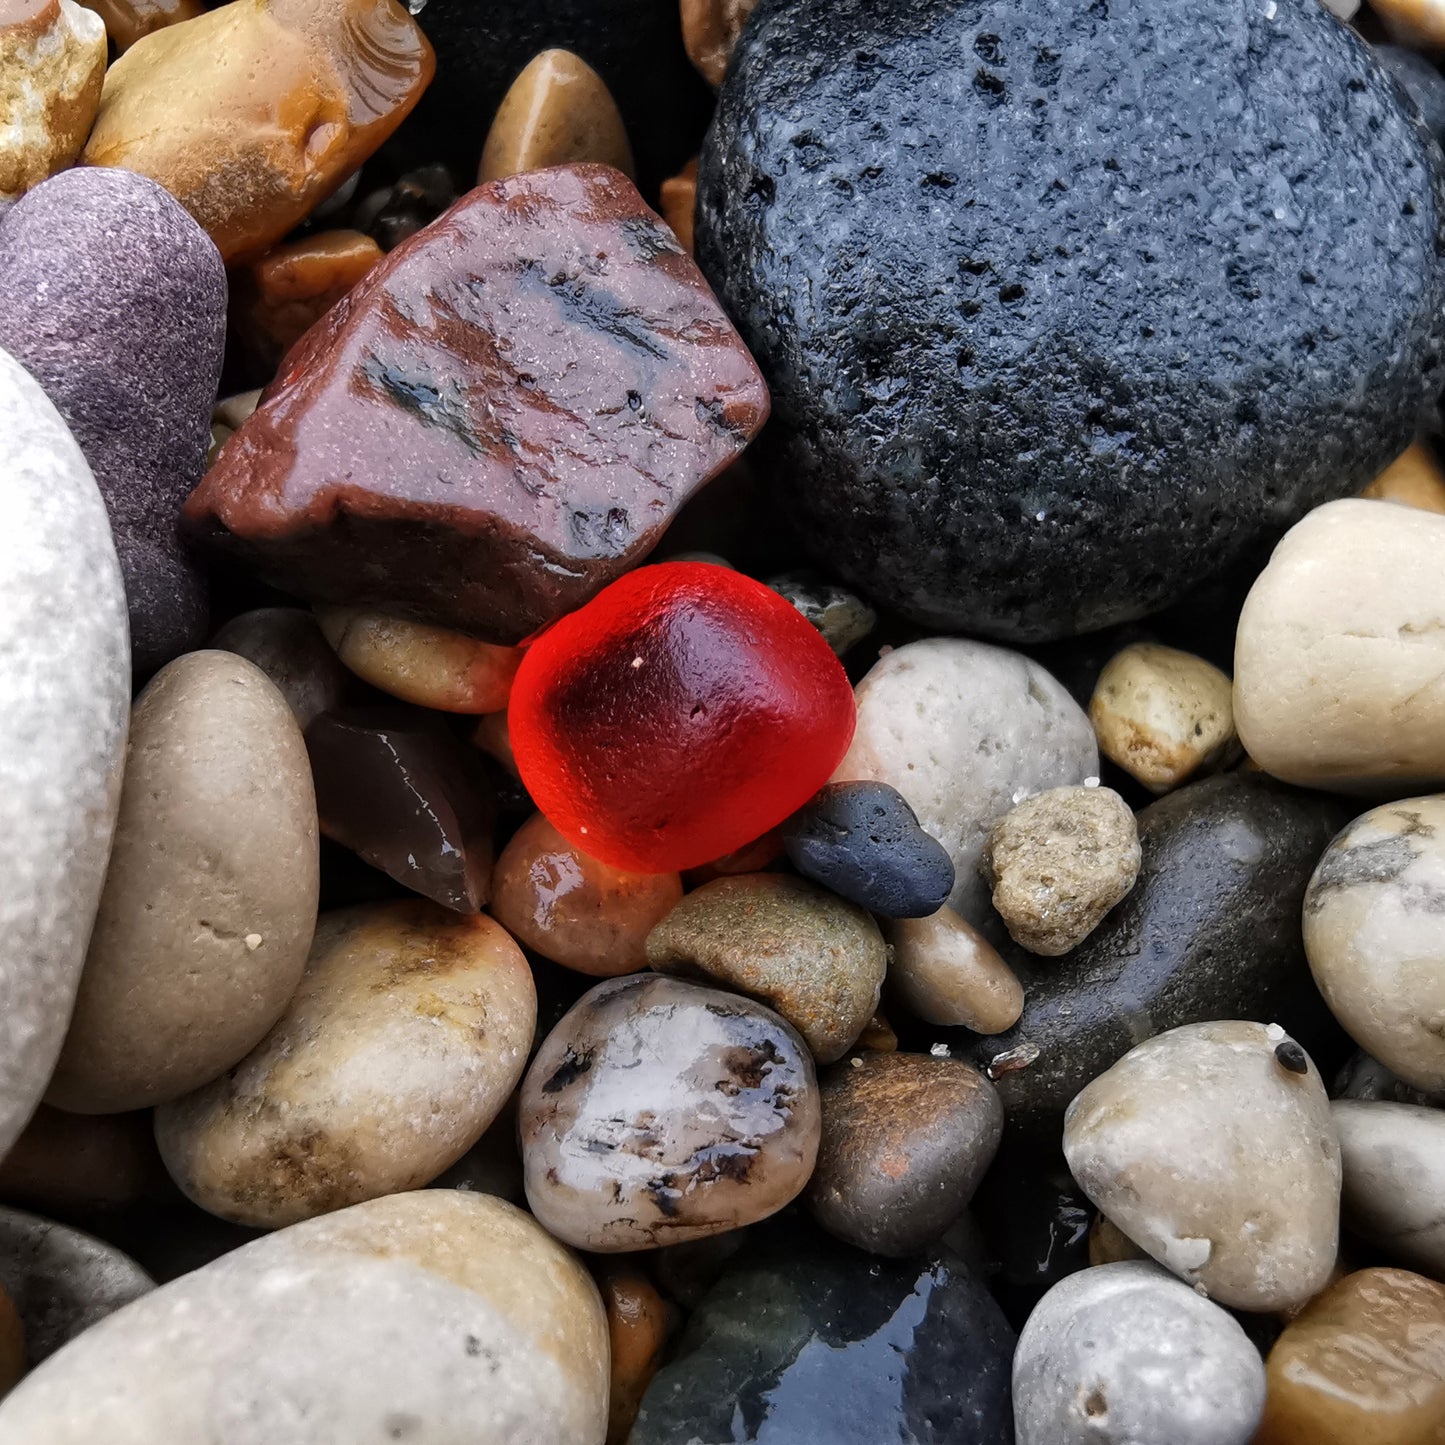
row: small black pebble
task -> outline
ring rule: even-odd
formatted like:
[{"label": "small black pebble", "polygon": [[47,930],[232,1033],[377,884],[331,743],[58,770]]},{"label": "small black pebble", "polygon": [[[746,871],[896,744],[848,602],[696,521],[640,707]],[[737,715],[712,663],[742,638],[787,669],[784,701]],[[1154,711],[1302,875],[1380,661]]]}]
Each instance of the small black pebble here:
[{"label": "small black pebble", "polygon": [[1303,1048],[1296,1041],[1287,1039],[1276,1046],[1275,1057],[1282,1067],[1297,1074],[1306,1074],[1309,1068],[1309,1059]]}]

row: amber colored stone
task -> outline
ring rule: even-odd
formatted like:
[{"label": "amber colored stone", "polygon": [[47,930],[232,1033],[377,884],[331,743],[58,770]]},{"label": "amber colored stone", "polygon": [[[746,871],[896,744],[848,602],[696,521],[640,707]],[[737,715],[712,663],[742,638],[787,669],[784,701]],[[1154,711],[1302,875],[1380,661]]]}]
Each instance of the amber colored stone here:
[{"label": "amber colored stone", "polygon": [[414,106],[435,70],[433,53],[421,30],[397,0],[234,0],[218,9],[154,32],[137,41],[107,72],[96,122],[81,159],[87,164],[117,166],[147,175],[170,190],[211,236],[228,265],[258,255],[276,243],[381,145]]},{"label": "amber colored stone", "polygon": [[506,712],[502,711],[482,716],[472,736],[476,746],[493,758],[515,777],[517,773],[516,759],[511,744]]},{"label": "amber colored stone", "polygon": [[1255,1445],[1441,1445],[1445,1440],[1445,1285],[1403,1270],[1373,1267],[1347,1276],[1313,1300],[1281,1333],[1267,1359],[1267,1398]]},{"label": "amber colored stone", "polygon": [[27,1356],[23,1324],[16,1306],[7,1292],[0,1287],[0,1396],[4,1395],[18,1383],[26,1371]]},{"label": "amber colored stone", "polygon": [[701,275],[626,179],[610,168],[586,165],[530,173],[478,187],[438,221],[394,250],[293,349],[256,412],[227,443],[185,508],[195,533],[243,558],[280,586],[314,599],[363,606],[468,632],[491,642],[516,643],[579,605],[646,555],[683,502],[736,456],[766,420],[769,396],[757,368]]},{"label": "amber colored stone", "polygon": [[607,1316],[611,1349],[611,1373],[607,1445],[626,1445],[645,1390],[657,1371],[674,1326],[674,1313],[652,1283],[635,1267],[617,1265],[605,1268],[597,1280]]},{"label": "amber colored stone", "polygon": [[291,346],[370,271],[384,254],[374,239],[358,231],[343,230],[320,233],[273,248],[260,258],[232,271],[232,322],[262,365],[274,370]]},{"label": "amber colored stone", "polygon": [[522,172],[564,164],[591,162],[612,166],[635,180],[633,156],[617,105],[602,78],[581,58],[564,49],[549,49],[536,56],[522,71],[506,93],[486,137],[477,177],[478,185]]},{"label": "amber colored stone", "polygon": [[688,56],[699,73],[715,88],[721,85],[737,41],[748,18],[756,7],[758,0],[681,0],[680,12],[683,37]]},{"label": "amber colored stone", "polygon": [[415,892],[458,912],[476,912],[488,899],[493,858],[494,805],[491,791],[478,769],[479,762],[438,719],[412,707],[382,705],[339,709],[317,717],[306,730],[322,832]]},{"label": "amber colored stone", "polygon": [[81,0],[86,7],[95,11],[104,21],[107,33],[118,54],[124,53],[140,39],[156,30],[194,18],[204,13],[204,7],[196,0]]},{"label": "amber colored stone", "polygon": [[521,943],[550,960],[591,976],[608,977],[638,971],[646,966],[645,941],[651,931],[683,897],[682,883],[677,873],[640,874],[613,868],[578,851],[539,812],[522,825],[501,853],[493,876],[491,914]]},{"label": "amber colored stone", "polygon": [[1367,486],[1360,495],[1367,498],[1391,501],[1438,513],[1445,513],[1445,473],[1426,444],[1417,440]]},{"label": "amber colored stone", "polygon": [[689,888],[696,887],[720,877],[764,871],[780,858],[783,852],[781,832],[775,828],[769,830],[757,839],[698,868],[685,870],[684,881]]},{"label": "amber colored stone", "polygon": [[897,1035],[883,1011],[877,1011],[872,1016],[855,1042],[855,1048],[863,1051],[889,1053],[897,1051],[899,1043]]},{"label": "amber colored stone", "polygon": [[689,254],[695,252],[694,239],[698,161],[694,157],[679,174],[663,181],[660,194],[660,209],[662,216]]}]

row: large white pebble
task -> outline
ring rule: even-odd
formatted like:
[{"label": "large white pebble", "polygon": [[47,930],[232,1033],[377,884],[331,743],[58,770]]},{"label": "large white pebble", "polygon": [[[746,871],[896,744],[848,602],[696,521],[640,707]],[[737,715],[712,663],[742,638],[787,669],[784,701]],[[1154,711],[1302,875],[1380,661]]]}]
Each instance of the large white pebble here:
[{"label": "large white pebble", "polygon": [[107,515],[93,476],[77,444],[42,390],[8,354],[0,350],[0,688],[0,980],[0,1155],[23,1129],[46,1085],[64,1037],[99,897],[117,809],[130,694],[130,657],[126,605]]},{"label": "large white pebble", "polygon": [[1138,1045],[1081,1091],[1065,1112],[1064,1151],[1072,1174],[1089,1198],[1122,1232],[1166,1267],[1228,1306],[1261,1311],[1289,1309],[1312,1298],[1328,1281],[1337,1252],[1341,1171],[1339,1146],[1320,1076],[1301,1049],[1276,1026],[1242,1021],[1219,1021],[1177,1027]]},{"label": "large white pebble", "polygon": [[1013,1395],[1017,1445],[1247,1445],[1259,1421],[1265,1399],[1265,1371],[1260,1355],[1233,1317],[1151,1262],[1125,1261],[1083,1270],[1060,1281],[1037,1303],[1019,1338],[1013,1365]]},{"label": "large white pebble", "polygon": [[376,1200],[263,1237],[163,1287],[97,1324],[27,1377],[0,1405],[0,1440],[12,1445],[407,1445],[601,1445],[607,1432],[608,1328],[597,1291],[583,1266],[524,1213],[494,1197],[461,1191],[429,1190]]},{"label": "large white pebble", "polygon": [[908,800],[924,829],[945,846],[955,865],[957,881],[948,905],[972,923],[981,923],[990,916],[988,887],[978,871],[988,831],[995,822],[1025,798],[1052,787],[1080,783],[1100,770],[1095,735],[1087,716],[1055,678],[1031,659],[1003,648],[964,639],[932,638],[903,646],[883,656],[856,687],[857,727],[851,746],[832,777],[835,781],[870,779],[890,783]]}]

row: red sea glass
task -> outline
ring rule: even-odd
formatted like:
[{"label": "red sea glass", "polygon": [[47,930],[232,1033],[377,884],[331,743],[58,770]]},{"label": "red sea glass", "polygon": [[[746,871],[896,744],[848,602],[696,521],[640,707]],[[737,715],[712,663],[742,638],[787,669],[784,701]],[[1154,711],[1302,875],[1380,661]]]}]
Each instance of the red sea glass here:
[{"label": "red sea glass", "polygon": [[507,718],[518,769],[534,800],[560,833],[585,853],[614,866],[640,872],[664,872],[699,866],[750,843],[796,810],[827,780],[847,749],[855,726],[855,701],[844,670],[816,629],[776,593],[740,573],[707,563],[676,562],[645,566],[627,574],[539,636],[526,651],[513,687]]}]

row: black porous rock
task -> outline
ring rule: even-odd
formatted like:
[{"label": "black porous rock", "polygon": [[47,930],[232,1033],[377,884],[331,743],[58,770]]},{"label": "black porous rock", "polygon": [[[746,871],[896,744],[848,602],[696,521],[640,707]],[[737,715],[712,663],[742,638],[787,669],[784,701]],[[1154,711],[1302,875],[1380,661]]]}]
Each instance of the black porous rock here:
[{"label": "black porous rock", "polygon": [[539,52],[557,46],[576,53],[602,76],[617,103],[638,165],[640,189],[653,202],[661,180],[678,171],[697,152],[711,108],[711,92],[689,62],[682,40],[678,0],[427,0],[415,17],[436,51],[436,76],[397,139],[409,152],[405,158],[412,165],[441,159],[464,191],[473,185],[487,130],[508,87]]},{"label": "black porous rock", "polygon": [[1161,6],[1098,0],[763,0],[734,54],[699,169],[698,257],[771,384],[774,408],[757,460],[791,497],[801,535],[833,573],[921,624],[1014,642],[1042,641],[1136,618],[1162,608],[1324,499],[1357,491],[1405,447],[1438,387],[1445,281],[1437,255],[1445,206],[1438,151],[1363,43],[1314,0],[1168,0]]},{"label": "black porous rock", "polygon": [[992,1038],[969,1035],[954,1051],[993,1077],[1004,1106],[1008,1133],[1058,1143],[1065,1109],[1079,1091],[1140,1041],[1184,1024],[1217,1019],[1250,1019],[1278,1023],[1302,1042],[1325,1073],[1344,1041],[1313,985],[1303,948],[1300,920],[1305,887],[1321,854],[1345,819],[1346,809],[1334,799],[1284,786],[1259,774],[1227,773],[1183,787],[1146,807],[1138,816],[1142,863],[1136,886],[1084,943],[1061,959],[1031,960],[1019,950],[1008,955],[1025,988],[1024,1012],[1013,1028]]},{"label": "black porous rock", "polygon": [[115,168],[81,167],[59,173],[24,196],[0,221],[0,342],[38,381],[67,423],[91,466],[109,515],[127,595],[134,669],[142,676],[203,640],[208,609],[204,576],[184,549],[176,529],[182,504],[201,476],[210,439],[209,421],[221,373],[227,297],[225,272],[216,246],[165,189],[146,177]]},{"label": "black porous rock", "polygon": [[1381,45],[1374,48],[1376,57],[1388,73],[1419,109],[1424,123],[1438,141],[1445,141],[1445,77],[1431,60],[1419,53],[1400,46]]},{"label": "black porous rock", "polygon": [[908,1261],[885,1260],[813,1237],[777,1237],[749,1245],[700,1302],[671,1360],[655,1377],[642,1402],[628,1445],[883,1445],[1013,1445],[1010,1364],[1015,1338],[996,1303],[957,1255],[945,1249]]},{"label": "black porous rock", "polygon": [[922,828],[906,799],[891,785],[870,780],[828,784],[781,827],[784,850],[796,869],[804,876],[828,888],[841,897],[885,918],[929,917],[946,903],[955,883],[955,869],[947,850]]}]

